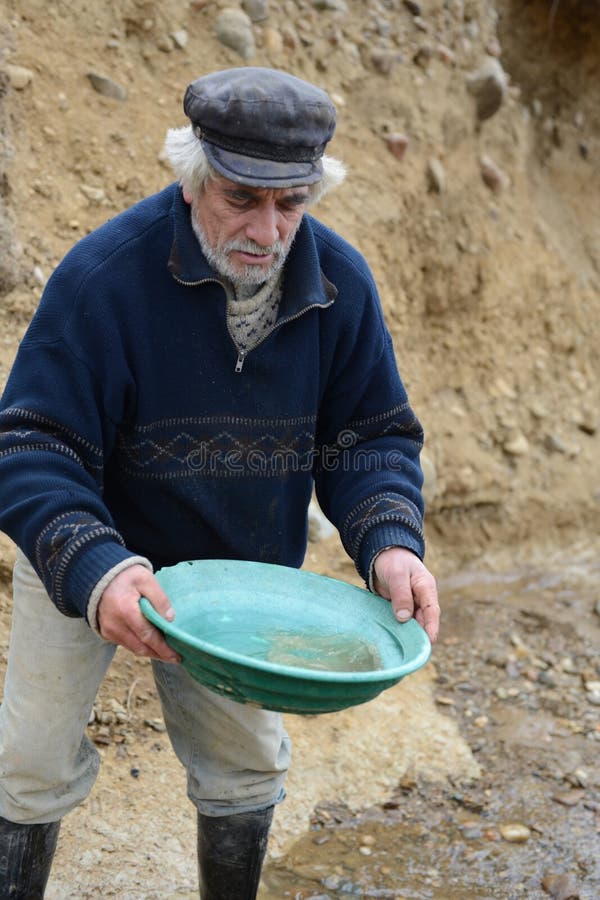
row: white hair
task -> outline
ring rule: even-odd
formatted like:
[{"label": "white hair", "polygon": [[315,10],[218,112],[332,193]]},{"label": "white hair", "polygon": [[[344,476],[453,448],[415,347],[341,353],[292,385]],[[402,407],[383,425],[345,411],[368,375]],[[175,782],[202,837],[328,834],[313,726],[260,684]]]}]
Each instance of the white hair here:
[{"label": "white hair", "polygon": [[[179,128],[169,129],[166,136],[164,147],[164,153],[172,168],[183,190],[194,196],[199,195],[208,179],[219,177],[219,174],[210,163],[200,141],[194,132],[193,127],[190,125]],[[333,156],[322,156],[323,176],[318,182],[308,185],[309,193],[308,206],[314,204],[326,194],[344,181],[346,170],[344,164]]]}]

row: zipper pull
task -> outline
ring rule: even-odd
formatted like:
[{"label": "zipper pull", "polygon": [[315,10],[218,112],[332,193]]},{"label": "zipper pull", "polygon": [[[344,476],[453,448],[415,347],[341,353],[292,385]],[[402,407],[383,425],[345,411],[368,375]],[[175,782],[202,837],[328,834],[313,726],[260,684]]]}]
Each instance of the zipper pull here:
[{"label": "zipper pull", "polygon": [[239,374],[242,370],[246,354],[246,351],[241,350],[238,352],[238,356],[235,368],[235,372]]}]

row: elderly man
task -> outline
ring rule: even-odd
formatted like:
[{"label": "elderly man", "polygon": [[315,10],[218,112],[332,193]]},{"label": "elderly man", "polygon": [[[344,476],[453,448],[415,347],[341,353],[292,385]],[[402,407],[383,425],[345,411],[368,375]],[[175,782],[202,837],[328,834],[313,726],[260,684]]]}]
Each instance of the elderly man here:
[{"label": "elderly man", "polygon": [[240,558],[300,567],[306,550],[308,506],[313,488],[366,583],[391,601],[399,621],[415,615],[435,641],[440,616],[434,580],[422,563],[421,428],[408,403],[370,270],[358,252],[305,211],[345,176],[342,165],[323,153],[335,129],[335,109],[325,91],[280,71],[249,67],[218,72],[198,79],[188,86],[183,104],[191,125],[168,132],[166,149],[178,182],[120,214],[77,244],[54,272],[18,353],[0,408],[0,525],[19,546],[14,574],[14,614],[4,699],[0,717],[0,898],[43,897],[62,817],[87,797],[98,771],[98,755],[84,733],[95,695],[118,644],[151,659],[170,739],[188,774],[188,795],[197,808],[200,891],[204,900],[255,898],[274,806],[282,800],[291,747],[279,714],[238,704],[203,688],[188,676],[171,649],[139,611],[142,594],[168,619],[174,614],[152,571],[190,558]]}]

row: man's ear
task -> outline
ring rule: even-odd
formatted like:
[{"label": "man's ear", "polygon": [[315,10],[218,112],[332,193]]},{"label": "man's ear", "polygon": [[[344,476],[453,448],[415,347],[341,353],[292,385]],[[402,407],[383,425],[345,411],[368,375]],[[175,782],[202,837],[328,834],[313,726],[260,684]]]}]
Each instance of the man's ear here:
[{"label": "man's ear", "polygon": [[192,195],[190,191],[186,189],[183,189],[182,192],[183,198],[185,202],[189,205],[191,205],[192,201]]}]

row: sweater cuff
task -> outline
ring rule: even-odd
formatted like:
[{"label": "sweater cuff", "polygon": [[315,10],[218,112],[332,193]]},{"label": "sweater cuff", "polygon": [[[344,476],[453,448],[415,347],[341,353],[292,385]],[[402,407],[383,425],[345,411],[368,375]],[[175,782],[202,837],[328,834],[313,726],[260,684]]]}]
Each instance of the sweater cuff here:
[{"label": "sweater cuff", "polygon": [[121,561],[107,572],[100,580],[93,589],[88,602],[86,618],[89,625],[98,637],[104,640],[100,632],[97,617],[99,604],[104,591],[116,576],[126,569],[134,565],[142,565],[153,573],[153,567],[149,560],[144,557],[138,556],[131,556]]},{"label": "sweater cuff", "polygon": [[393,522],[385,522],[375,526],[366,533],[361,543],[356,564],[358,572],[372,591],[373,569],[376,557],[385,549],[392,547],[402,547],[412,551],[422,560],[424,555],[424,542],[415,534]]},{"label": "sweater cuff", "polygon": [[89,599],[93,590],[106,573],[125,560],[130,560],[137,555],[115,541],[104,541],[85,548],[85,552],[80,552],[76,560],[72,561],[65,574],[62,589],[63,602],[83,617],[87,619],[87,610]]}]

